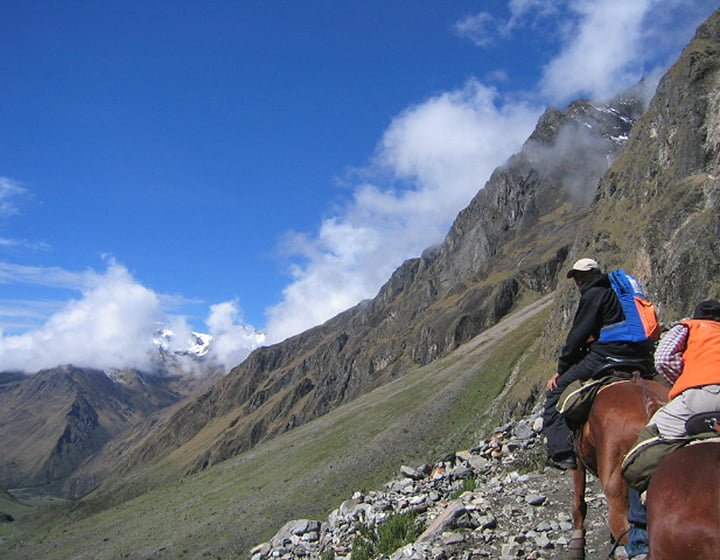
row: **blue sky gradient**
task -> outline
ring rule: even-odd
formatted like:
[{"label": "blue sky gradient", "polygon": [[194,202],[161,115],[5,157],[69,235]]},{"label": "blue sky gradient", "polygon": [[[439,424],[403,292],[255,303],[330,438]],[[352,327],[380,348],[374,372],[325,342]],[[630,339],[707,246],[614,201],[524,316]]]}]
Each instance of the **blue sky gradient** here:
[{"label": "blue sky gradient", "polygon": [[223,360],[230,368],[259,344],[275,342],[321,322],[365,298],[372,297],[398,264],[442,239],[452,221],[502,161],[521,147],[542,111],[581,96],[608,97],[646,77],[657,80],[716,6],[710,1],[528,0],[471,2],[189,1],[0,1],[0,369],[37,369],[68,362],[95,367],[143,366],[144,341],[160,323],[171,323],[177,332],[204,331],[223,341]]}]

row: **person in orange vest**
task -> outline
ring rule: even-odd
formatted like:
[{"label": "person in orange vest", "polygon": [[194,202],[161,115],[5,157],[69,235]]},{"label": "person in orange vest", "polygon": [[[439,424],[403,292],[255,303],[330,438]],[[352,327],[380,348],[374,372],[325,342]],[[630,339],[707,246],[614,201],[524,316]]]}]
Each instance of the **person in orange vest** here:
[{"label": "person in orange vest", "polygon": [[[656,411],[623,462],[623,473],[630,484],[628,520],[631,526],[629,543],[625,547],[629,558],[646,558],[646,510],[640,498],[640,492],[646,488],[649,477],[663,457],[662,453],[655,454],[652,459],[646,453],[640,461],[639,456],[647,451],[653,441],[670,441],[688,436],[686,421],[697,414],[709,412],[720,412],[720,300],[706,300],[697,305],[691,319],[681,321],[673,326],[661,339],[654,356],[655,368],[672,386],[669,392],[669,402]],[[642,470],[627,471],[634,462],[643,466]]]},{"label": "person in orange vest", "polygon": [[696,308],[691,319],[682,321],[673,326],[663,337],[655,353],[655,368],[672,386],[668,396],[670,401],[658,410],[650,420],[648,425],[655,425],[660,435],[664,437],[682,437],[687,435],[685,424],[690,417],[698,413],[720,411],[720,300],[707,300],[700,303]]}]

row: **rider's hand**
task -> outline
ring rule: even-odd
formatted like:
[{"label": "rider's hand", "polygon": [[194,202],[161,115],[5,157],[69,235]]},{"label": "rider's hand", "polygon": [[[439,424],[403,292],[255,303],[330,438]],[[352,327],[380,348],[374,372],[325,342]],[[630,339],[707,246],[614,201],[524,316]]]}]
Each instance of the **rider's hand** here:
[{"label": "rider's hand", "polygon": [[560,374],[556,372],[548,381],[546,385],[546,387],[548,391],[553,390],[557,388],[558,380],[560,376]]}]

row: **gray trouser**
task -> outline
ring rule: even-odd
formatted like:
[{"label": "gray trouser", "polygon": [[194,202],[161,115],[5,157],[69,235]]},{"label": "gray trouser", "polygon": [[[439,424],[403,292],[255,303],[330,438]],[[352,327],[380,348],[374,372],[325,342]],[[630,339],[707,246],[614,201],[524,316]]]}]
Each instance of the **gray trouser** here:
[{"label": "gray trouser", "polygon": [[685,423],[690,417],[698,413],[720,411],[720,385],[705,385],[705,386],[687,389],[657,411],[650,420],[648,424],[655,424],[663,437],[681,437],[686,436]]}]

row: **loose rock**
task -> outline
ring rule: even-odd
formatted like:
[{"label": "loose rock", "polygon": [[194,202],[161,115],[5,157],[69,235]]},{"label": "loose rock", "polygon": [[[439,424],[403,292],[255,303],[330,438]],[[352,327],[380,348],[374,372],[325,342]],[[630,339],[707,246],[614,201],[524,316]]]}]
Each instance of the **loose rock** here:
[{"label": "loose rock", "polygon": [[[572,493],[569,477],[563,481],[564,473],[547,469],[528,473],[518,471],[517,466],[539,463],[527,460],[527,454],[544,454],[544,444],[537,418],[530,417],[497,429],[489,439],[479,443],[469,450],[446,454],[433,464],[414,467],[403,465],[400,469],[400,478],[387,482],[382,491],[355,494],[330,513],[326,521],[298,520],[286,523],[269,542],[257,546],[250,552],[253,560],[333,557],[339,560],[349,557],[356,538],[363,527],[381,525],[394,515],[415,512],[422,529],[416,541],[403,546],[387,557],[392,560],[468,560],[484,558],[517,559],[555,559],[567,545],[572,528],[569,505]],[[599,521],[587,523],[588,543],[597,526],[597,533],[608,533],[602,517]],[[458,490],[472,477],[477,487],[458,496]],[[589,488],[588,503],[595,501],[604,508],[605,502]],[[597,556],[587,555],[588,560],[604,558],[605,554],[598,552]],[[564,483],[564,490],[557,487],[559,483]]]}]

